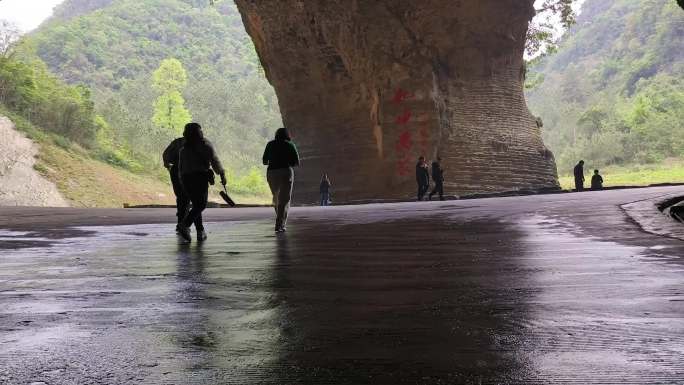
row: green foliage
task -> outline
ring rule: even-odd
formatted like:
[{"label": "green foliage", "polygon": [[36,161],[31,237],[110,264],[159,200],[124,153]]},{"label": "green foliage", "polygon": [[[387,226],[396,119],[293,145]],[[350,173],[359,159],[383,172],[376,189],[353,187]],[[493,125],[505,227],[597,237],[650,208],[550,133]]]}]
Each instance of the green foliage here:
[{"label": "green foliage", "polygon": [[160,95],[157,99],[154,106],[155,113],[152,119],[153,123],[163,131],[168,132],[176,136],[180,135],[185,124],[191,121],[191,116],[189,112],[185,107],[185,101],[180,92],[176,91]]},{"label": "green foliage", "polygon": [[[55,16],[26,39],[53,72],[69,83],[88,85],[93,91],[95,109],[109,125],[114,148],[118,148],[128,160],[134,161],[148,169],[161,169],[160,155],[165,146],[180,132],[180,128],[192,118],[203,126],[207,137],[214,143],[225,166],[238,172],[239,178],[249,174],[251,166],[258,164],[264,144],[281,122],[277,100],[274,91],[265,78],[251,40],[244,30],[241,17],[233,1],[221,1],[210,7],[209,0],[67,0],[57,7]],[[182,114],[182,104],[187,109],[188,115]],[[112,162],[119,162],[113,157],[107,157]]]},{"label": "green foliage", "polygon": [[93,147],[95,143],[95,137],[97,132],[96,117],[90,91],[87,87],[79,86],[68,86],[52,75],[41,61],[36,59],[24,60],[7,57],[0,57],[0,104],[4,105],[7,109],[52,132],[74,141],[86,147]]},{"label": "green foliage", "polygon": [[265,176],[265,170],[256,167],[252,167],[247,174],[237,177],[232,175],[228,175],[228,187],[230,191],[239,194],[264,197],[269,195],[270,191]]},{"label": "green foliage", "polygon": [[184,125],[192,120],[190,112],[185,107],[185,101],[181,93],[187,84],[187,74],[181,62],[176,59],[171,58],[163,61],[158,69],[153,73],[152,80],[153,87],[159,95],[154,106],[154,114],[152,118],[153,123],[164,132],[177,136],[181,135]]},{"label": "green foliage", "polygon": [[179,60],[173,58],[169,58],[162,61],[158,69],[154,71],[152,79],[153,88],[162,95],[174,92],[181,92],[187,85],[188,80],[186,72],[182,64]]},{"label": "green foliage", "polygon": [[556,54],[547,56],[530,67],[528,98],[531,110],[544,120],[544,139],[556,156],[560,174],[569,173],[578,159],[585,159],[588,163],[601,166],[657,163],[669,158],[684,157],[684,58],[684,15],[674,2],[647,2],[636,0],[587,0],[576,26],[570,29]]},{"label": "green foliage", "polygon": [[577,0],[543,0],[535,2],[535,9],[536,15],[528,27],[525,47],[526,55],[533,57],[539,55],[543,55],[556,49],[558,43],[557,38],[558,32],[557,25],[560,21],[561,26],[566,29],[573,25],[576,20],[576,14],[573,6],[579,1]]}]

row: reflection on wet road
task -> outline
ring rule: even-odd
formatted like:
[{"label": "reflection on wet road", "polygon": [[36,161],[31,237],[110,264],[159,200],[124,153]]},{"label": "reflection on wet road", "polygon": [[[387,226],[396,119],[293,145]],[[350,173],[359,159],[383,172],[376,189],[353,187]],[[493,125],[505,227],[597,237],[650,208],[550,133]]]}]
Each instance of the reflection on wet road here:
[{"label": "reflection on wet road", "polygon": [[[365,216],[356,222],[351,214],[325,220],[318,217],[294,219],[286,236],[273,236],[269,221],[211,223],[208,243],[183,245],[168,233],[169,225],[143,225],[91,228],[62,240],[37,239],[36,247],[2,250],[0,261],[0,384],[43,382],[47,384],[96,383],[240,384],[361,383],[409,384],[554,383],[684,383],[684,272],[682,242],[646,235],[630,224],[620,234],[634,242],[587,236],[577,224],[556,214],[525,213],[500,220],[443,209],[403,219],[390,215]],[[0,238],[31,242],[21,234],[2,232]]]}]

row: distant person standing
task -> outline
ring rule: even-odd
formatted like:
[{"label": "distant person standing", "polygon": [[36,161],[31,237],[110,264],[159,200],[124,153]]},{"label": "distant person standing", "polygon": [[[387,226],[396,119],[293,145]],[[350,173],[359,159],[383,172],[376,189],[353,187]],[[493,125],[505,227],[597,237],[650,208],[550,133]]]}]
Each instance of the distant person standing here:
[{"label": "distant person standing", "polygon": [[286,225],[293,187],[294,175],[294,167],[299,166],[300,162],[298,151],[289,134],[287,128],[279,128],[276,132],[275,139],[269,142],[266,147],[262,159],[264,165],[268,165],[267,176],[268,183],[273,196],[273,203],[276,213],[275,232],[280,233],[286,231]]},{"label": "distant person standing", "polygon": [[162,155],[164,166],[169,172],[176,201],[177,213],[176,211],[177,221],[176,232],[179,232],[180,226],[182,221],[188,213],[190,202],[190,200],[184,192],[180,178],[179,167],[178,168],[180,152],[185,143],[185,138],[181,137],[171,142],[164,151]]},{"label": "distant person standing", "polygon": [[444,178],[443,174],[444,170],[441,165],[441,158],[437,156],[437,160],[432,163],[432,177],[435,184],[434,189],[430,193],[428,199],[431,200],[433,195],[438,194],[440,201],[444,200],[443,194],[444,196],[443,185]]},{"label": "distant person standing", "polygon": [[427,164],[424,156],[420,156],[416,165],[416,180],[418,187],[417,200],[422,201],[425,195],[429,189],[429,172]]},{"label": "distant person standing", "polygon": [[576,166],[575,166],[573,171],[574,175],[574,179],[575,183],[576,191],[579,192],[584,190],[584,180],[585,182],[583,166],[584,166],[584,161],[580,160]]},{"label": "distant person standing", "polygon": [[591,183],[591,190],[602,190],[603,188],[603,179],[601,175],[599,174],[599,170],[597,169],[595,170],[594,171],[594,175],[592,176]]},{"label": "distant person standing", "polygon": [[329,179],[327,174],[323,174],[321,181],[319,190],[320,192],[320,205],[323,206],[328,206],[330,202],[330,193],[331,183]]},{"label": "distant person standing", "polygon": [[222,185],[226,185],[225,172],[210,141],[204,138],[201,126],[197,123],[190,123],[185,126],[183,135],[186,141],[180,152],[179,161],[180,178],[184,190],[192,203],[192,207],[179,226],[179,233],[187,242],[191,241],[190,226],[194,223],[197,233],[197,242],[205,241],[207,237],[203,224],[202,213],[207,205],[209,184],[214,184],[214,172],[220,175]]}]

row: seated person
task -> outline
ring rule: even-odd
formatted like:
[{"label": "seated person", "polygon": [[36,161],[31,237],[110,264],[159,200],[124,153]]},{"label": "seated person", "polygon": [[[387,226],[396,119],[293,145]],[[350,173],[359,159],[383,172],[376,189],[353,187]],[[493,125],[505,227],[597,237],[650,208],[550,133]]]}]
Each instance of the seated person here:
[{"label": "seated person", "polygon": [[594,175],[592,176],[591,183],[591,190],[602,190],[603,188],[603,179],[601,175],[599,175],[599,170],[594,170]]}]

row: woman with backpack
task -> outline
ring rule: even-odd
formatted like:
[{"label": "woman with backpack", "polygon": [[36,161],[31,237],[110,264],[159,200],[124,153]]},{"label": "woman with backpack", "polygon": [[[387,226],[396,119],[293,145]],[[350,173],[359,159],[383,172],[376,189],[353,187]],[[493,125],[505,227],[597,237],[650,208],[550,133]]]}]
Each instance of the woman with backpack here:
[{"label": "woman with backpack", "polygon": [[197,233],[197,241],[201,242],[207,239],[202,220],[202,213],[207,205],[209,184],[214,184],[214,172],[220,176],[222,185],[226,185],[225,172],[210,141],[204,138],[201,126],[197,123],[188,123],[185,127],[183,135],[185,141],[179,156],[179,169],[181,184],[192,204],[191,209],[180,224],[178,231],[179,235],[189,242],[191,241],[190,226],[194,223]]}]

